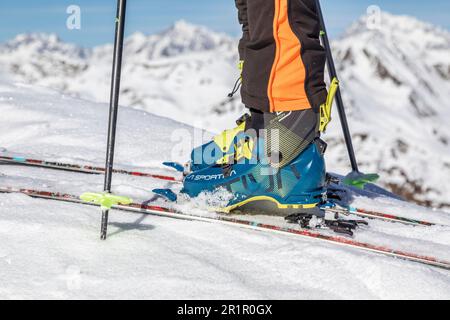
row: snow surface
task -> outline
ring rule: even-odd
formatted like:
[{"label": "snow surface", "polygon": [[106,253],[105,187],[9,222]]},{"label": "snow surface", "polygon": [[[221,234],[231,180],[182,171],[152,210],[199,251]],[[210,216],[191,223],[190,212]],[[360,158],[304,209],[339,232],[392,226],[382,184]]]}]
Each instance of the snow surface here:
[{"label": "snow surface", "polygon": [[[109,239],[104,242],[98,240],[100,214],[98,209],[80,205],[33,199],[20,194],[0,194],[0,298],[51,299],[107,298],[166,299],[372,299],[450,299],[450,272],[440,269],[297,237],[273,234],[216,224],[178,220],[113,211],[110,215]],[[69,97],[56,91],[34,86],[0,81],[0,153],[22,152],[49,160],[102,165],[105,152],[107,105]],[[117,167],[137,166],[145,170],[162,170],[160,163],[170,155],[174,160],[185,159],[190,148],[183,148],[184,144],[172,150],[170,141],[195,132],[191,127],[138,110],[122,107],[120,111],[116,157]],[[374,221],[369,228],[362,228],[355,236],[356,240],[374,242],[450,260],[450,227],[417,227]],[[102,191],[103,177],[0,164],[0,186],[30,187],[79,194],[83,191]],[[390,198],[371,195],[371,199],[354,193],[353,204],[369,209],[388,210],[407,217],[420,218],[450,226],[450,214],[431,210]],[[137,202],[153,198],[151,188],[172,185],[159,181],[128,176],[113,175],[113,190],[119,194],[132,196]],[[203,213],[201,201],[183,204],[187,210]],[[250,217],[267,223],[283,224],[280,217]]]}]

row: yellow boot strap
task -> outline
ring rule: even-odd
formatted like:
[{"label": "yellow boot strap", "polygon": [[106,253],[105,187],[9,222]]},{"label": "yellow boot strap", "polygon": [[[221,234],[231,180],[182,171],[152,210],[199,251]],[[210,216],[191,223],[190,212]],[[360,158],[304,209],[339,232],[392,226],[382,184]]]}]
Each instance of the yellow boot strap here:
[{"label": "yellow boot strap", "polygon": [[218,160],[216,162],[217,165],[224,165],[228,164],[232,162],[232,159],[234,159],[234,154],[226,154],[225,156]]},{"label": "yellow boot strap", "polygon": [[249,160],[252,158],[254,144],[253,139],[248,139],[239,145],[236,150],[236,161],[238,161],[243,158],[245,158]]},{"label": "yellow boot strap", "polygon": [[320,129],[319,127],[320,132],[325,132],[328,125],[331,121],[331,111],[335,96],[339,86],[339,82],[337,78],[333,78],[333,79],[330,86],[329,91],[327,98],[326,103],[320,106]]},{"label": "yellow boot strap", "polygon": [[236,128],[223,131],[223,132],[215,137],[214,136],[214,141],[219,147],[223,153],[227,153],[229,151],[234,140],[237,135],[245,130],[246,123],[244,122],[237,127]]},{"label": "yellow boot strap", "polygon": [[216,162],[216,164],[220,165],[224,165],[232,163],[232,161],[234,161],[233,163],[237,162],[243,158],[245,158],[249,160],[252,158],[254,145],[254,140],[250,139],[243,142],[238,142],[239,145],[235,145],[235,152],[233,153],[227,154]]}]

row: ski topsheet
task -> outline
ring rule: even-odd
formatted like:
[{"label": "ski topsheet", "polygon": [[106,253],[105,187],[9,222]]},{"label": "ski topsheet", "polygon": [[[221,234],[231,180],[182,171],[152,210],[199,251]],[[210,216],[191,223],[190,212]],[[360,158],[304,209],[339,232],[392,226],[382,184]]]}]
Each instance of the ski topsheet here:
[{"label": "ski topsheet", "polygon": [[[121,210],[138,213],[173,218],[224,224],[229,225],[238,226],[249,229],[287,235],[297,236],[326,242],[341,246],[349,247],[365,251],[377,253],[389,256],[433,266],[448,269],[450,270],[450,262],[429,256],[420,255],[373,244],[356,241],[352,239],[339,236],[331,235],[319,231],[306,229],[297,229],[261,223],[257,221],[244,220],[221,214],[217,214],[213,216],[201,216],[179,211],[168,207],[138,203],[133,203],[129,205],[118,205],[113,207],[113,209]],[[85,202],[75,195],[53,192],[28,189],[21,189],[6,187],[0,187],[0,192],[5,193],[21,193],[35,198],[48,199],[76,203],[91,205],[96,205],[91,203]]]}]

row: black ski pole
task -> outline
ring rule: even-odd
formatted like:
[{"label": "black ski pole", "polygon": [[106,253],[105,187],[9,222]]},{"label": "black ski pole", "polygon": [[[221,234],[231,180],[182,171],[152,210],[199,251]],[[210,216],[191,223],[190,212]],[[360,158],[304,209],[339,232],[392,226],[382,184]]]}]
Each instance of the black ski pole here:
[{"label": "black ski pole", "polygon": [[[112,173],[113,169],[116,129],[119,101],[122,60],[124,33],[126,9],[126,0],[117,0],[117,9],[115,33],[115,38],[113,62],[110,101],[109,123],[108,130],[107,150],[106,157],[106,166],[104,186],[104,191],[111,194]],[[105,240],[107,235],[108,219],[109,210],[102,210],[101,235],[101,239]]]},{"label": "black ski pole", "polygon": [[[365,185],[370,182],[374,182],[379,179],[379,174],[366,174],[360,173],[354,150],[352,139],[348,123],[340,88],[338,87],[335,98],[338,110],[340,120],[348,153],[352,169],[352,172],[347,175],[344,180],[344,184],[363,189]],[[321,28],[321,38],[326,52],[327,64],[330,77],[331,80],[335,78],[338,79],[337,73],[327,32],[324,18],[320,3],[320,0],[316,0],[316,4]]]},{"label": "black ski pole", "polygon": [[[355,154],[346,114],[341,92],[339,87],[337,91],[335,97],[339,115],[346,144],[349,157],[351,163],[352,171],[358,173],[359,171],[358,165]],[[319,17],[321,28],[321,35],[322,41],[324,45],[326,53],[327,63],[330,79],[338,79],[336,70],[333,58],[330,44],[320,3],[320,1],[316,0],[317,9]]]}]

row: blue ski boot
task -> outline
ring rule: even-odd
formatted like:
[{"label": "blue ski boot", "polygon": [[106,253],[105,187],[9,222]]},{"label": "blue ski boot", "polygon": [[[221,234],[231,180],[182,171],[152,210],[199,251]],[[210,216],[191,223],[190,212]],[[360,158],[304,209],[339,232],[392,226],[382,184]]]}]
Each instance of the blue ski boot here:
[{"label": "blue ski boot", "polygon": [[311,110],[300,111],[264,114],[264,129],[262,133],[252,133],[246,130],[244,138],[238,141],[231,152],[222,157],[213,165],[196,171],[185,177],[183,192],[191,197],[195,197],[205,192],[213,193],[222,189],[228,190],[231,195],[230,199],[223,207],[214,209],[226,212],[238,210],[248,213],[256,213],[288,215],[294,213],[311,213],[317,215],[323,215],[318,207],[324,200],[326,196],[326,173],[324,157],[326,145],[319,137],[318,124],[318,115]]}]

